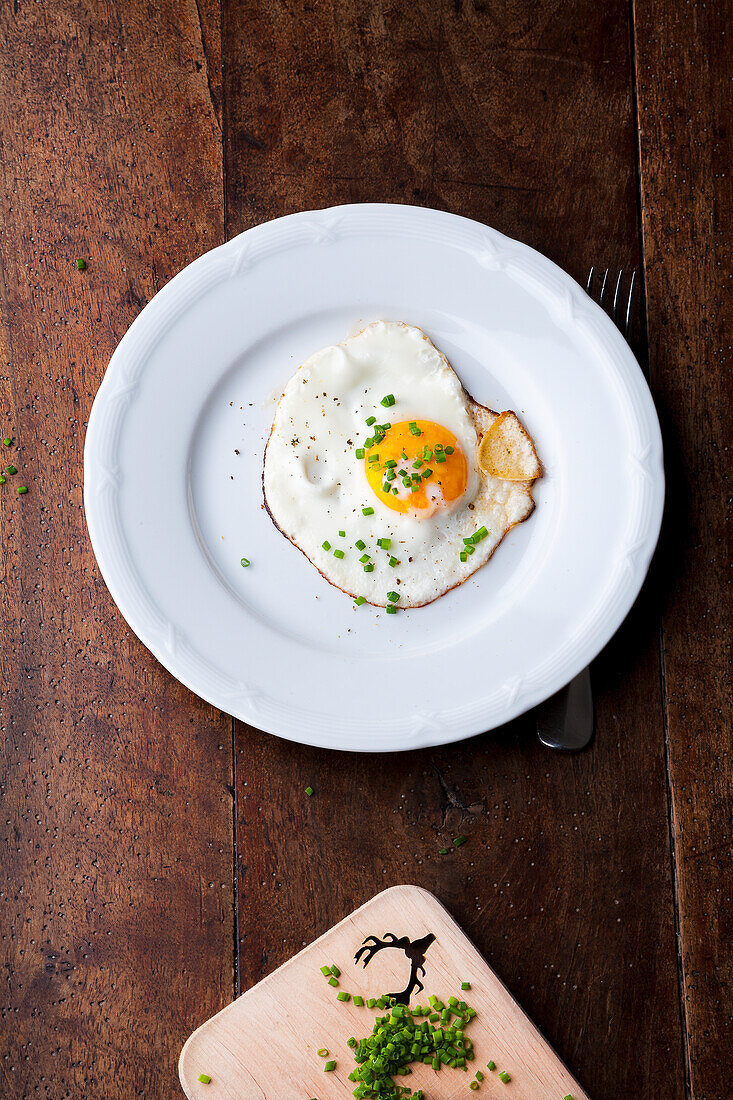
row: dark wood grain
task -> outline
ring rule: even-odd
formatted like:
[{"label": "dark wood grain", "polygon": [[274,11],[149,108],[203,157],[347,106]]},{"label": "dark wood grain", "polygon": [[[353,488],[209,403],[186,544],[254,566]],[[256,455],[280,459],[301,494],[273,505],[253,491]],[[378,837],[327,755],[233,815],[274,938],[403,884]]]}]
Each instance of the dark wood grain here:
[{"label": "dark wood grain", "polygon": [[733,871],[730,662],[730,546],[731,330],[733,326],[731,244],[733,229],[731,90],[733,58],[729,7],[699,3],[677,5],[651,0],[636,0],[636,47],[651,379],[664,419],[669,493],[662,552],[669,576],[668,597],[663,616],[663,673],[684,997],[684,1014],[691,1096],[699,1100],[719,1100],[730,1096],[733,1067]]},{"label": "dark wood grain", "polygon": [[[731,1092],[731,784],[724,515],[730,339],[730,36],[723,5],[613,0],[466,0],[275,2],[260,0],[124,0],[16,0],[0,6],[0,355],[0,415],[28,496],[0,485],[0,731],[0,934],[3,951],[0,1082],[7,1097],[175,1097],[177,1051],[191,1028],[379,889],[397,882],[422,883],[446,903],[596,1100],[624,1095],[720,1100]],[[648,305],[634,344],[650,374],[664,426],[670,494],[664,537],[651,577],[631,617],[593,667],[599,734],[591,750],[574,758],[552,755],[535,744],[531,717],[453,748],[375,758],[308,750],[239,726],[191,696],[162,670],[124,625],[97,571],[83,522],[81,467],[86,418],[109,356],[126,327],[160,286],[198,253],[258,221],[303,208],[370,199],[454,209],[534,245],[584,282],[589,266],[644,266]],[[437,851],[460,831],[470,840],[444,858]]]},{"label": "dark wood grain", "polygon": [[[310,751],[243,728],[237,738],[240,987],[244,989],[374,892],[393,883],[416,881],[444,901],[596,1099],[627,1094],[672,1098],[684,1096],[657,625],[663,592],[653,583],[628,622],[594,667],[599,732],[593,749],[577,758],[552,755],[537,746],[529,722],[440,751],[375,758]],[[390,6],[328,3],[293,10],[285,4],[226,4],[224,25],[227,233],[290,210],[345,201],[390,200],[441,206],[477,218],[537,246],[581,278],[591,264],[638,265],[639,252],[628,6],[623,3],[459,3]],[[441,858],[437,850],[460,831],[471,837],[463,849]]]},{"label": "dark wood grain", "polygon": [[[175,1069],[179,1047],[192,1027],[231,998],[233,988],[233,921],[230,722],[175,683],[133,636],[115,609],[98,572],[86,534],[82,504],[82,452],[87,414],[110,355],[124,330],[162,283],[223,235],[221,139],[217,113],[218,13],[194,2],[106,4],[58,0],[54,4],[6,3],[0,9],[0,115],[2,162],[0,436],[13,435],[12,458],[30,492],[19,499],[11,479],[0,487],[2,650],[2,776],[0,826],[3,961],[0,1090],[5,1097],[171,1097],[180,1095]],[[87,271],[76,270],[76,257],[86,258]]]}]

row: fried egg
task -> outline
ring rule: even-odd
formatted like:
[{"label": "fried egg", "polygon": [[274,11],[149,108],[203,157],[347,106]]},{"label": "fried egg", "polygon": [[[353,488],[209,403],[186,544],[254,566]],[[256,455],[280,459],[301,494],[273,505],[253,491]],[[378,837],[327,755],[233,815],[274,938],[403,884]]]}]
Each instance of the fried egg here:
[{"label": "fried egg", "polygon": [[278,404],[265,453],[263,483],[266,506],[275,524],[329,582],[363,602],[394,609],[425,605],[460,584],[484,565],[510,528],[527,518],[533,510],[532,482],[541,472],[532,442],[513,412],[496,413],[472,400],[449,363],[421,330],[407,324],[376,321],[340,344],[324,348],[310,357],[290,379]]}]

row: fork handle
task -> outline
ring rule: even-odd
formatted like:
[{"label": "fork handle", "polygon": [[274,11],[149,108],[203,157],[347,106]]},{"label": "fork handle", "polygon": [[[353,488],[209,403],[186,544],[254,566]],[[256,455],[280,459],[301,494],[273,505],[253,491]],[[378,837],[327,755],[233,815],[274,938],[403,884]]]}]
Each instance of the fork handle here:
[{"label": "fork handle", "polygon": [[564,688],[544,702],[536,711],[536,723],[539,740],[548,748],[569,751],[576,751],[586,747],[592,738],[594,730],[594,711],[590,672],[590,667],[587,667]]}]

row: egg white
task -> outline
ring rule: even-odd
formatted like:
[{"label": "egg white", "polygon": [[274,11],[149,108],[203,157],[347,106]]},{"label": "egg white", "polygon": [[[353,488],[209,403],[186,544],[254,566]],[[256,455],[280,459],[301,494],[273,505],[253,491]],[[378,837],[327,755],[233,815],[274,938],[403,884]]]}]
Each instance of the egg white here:
[{"label": "egg white", "polygon": [[[471,400],[449,363],[419,328],[399,323],[376,321],[343,343],[322,349],[310,357],[290,379],[279,402],[265,453],[263,484],[266,505],[278,529],[299,548],[330,583],[373,604],[386,607],[388,591],[399,592],[398,607],[416,607],[431,602],[466,579],[487,562],[506,532],[532,512],[531,482],[512,482],[483,474],[476,459],[479,441],[497,414]],[[442,425],[455,435],[468,459],[467,487],[460,500],[424,519],[388,509],[368,485],[363,462],[354,455],[370,432],[365,420],[374,415],[379,424],[423,419]],[[483,526],[490,532],[464,563],[459,559],[464,540]],[[376,567],[366,574],[359,557],[368,552]],[[394,393],[396,405],[385,409],[380,399]],[[379,538],[391,539],[389,552],[377,547]],[[364,552],[355,546],[357,539],[366,543]],[[400,561],[396,568],[389,565],[391,555]],[[374,514],[363,516],[362,508],[374,508]],[[334,550],[343,550],[344,558],[334,557]]]}]

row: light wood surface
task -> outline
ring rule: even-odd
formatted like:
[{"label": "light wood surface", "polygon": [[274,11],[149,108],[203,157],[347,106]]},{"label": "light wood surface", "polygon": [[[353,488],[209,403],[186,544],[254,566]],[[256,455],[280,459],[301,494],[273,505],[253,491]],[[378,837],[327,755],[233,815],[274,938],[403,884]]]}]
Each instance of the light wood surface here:
[{"label": "light wood surface", "polygon": [[[383,891],[199,1028],[185,1044],[178,1068],[188,1100],[242,1100],[252,1097],[280,1100],[317,1097],[321,1100],[343,1100],[357,1087],[347,1078],[356,1065],[346,1039],[370,1035],[377,1010],[336,1000],[340,990],[370,998],[406,990],[412,967],[402,947],[378,947],[366,966],[354,956],[368,936],[389,944],[392,936],[415,941],[431,934],[436,938],[424,952],[424,990],[413,993],[410,1004],[426,1004],[433,993],[446,1003],[451,994],[467,1001],[478,1013],[466,1029],[474,1043],[476,1059],[464,1070],[415,1065],[410,1076],[398,1080],[414,1089],[424,1089],[429,1100],[446,1100],[471,1094],[468,1087],[478,1068],[485,1074],[476,1096],[503,1097],[507,1100],[588,1100],[586,1094],[443,906],[428,892],[416,886],[400,885]],[[319,967],[334,964],[341,969],[338,988],[331,987]],[[325,1047],[337,1064],[333,1072],[323,1071],[327,1059],[316,1052]],[[505,1069],[512,1080],[504,1084],[497,1075]],[[210,1084],[197,1080],[202,1073],[211,1077]],[[472,986],[466,993],[459,988],[464,980]],[[488,1060],[496,1062],[496,1071],[487,1070]]]}]

